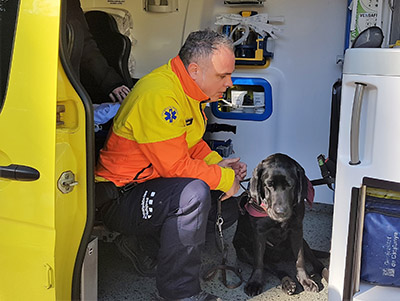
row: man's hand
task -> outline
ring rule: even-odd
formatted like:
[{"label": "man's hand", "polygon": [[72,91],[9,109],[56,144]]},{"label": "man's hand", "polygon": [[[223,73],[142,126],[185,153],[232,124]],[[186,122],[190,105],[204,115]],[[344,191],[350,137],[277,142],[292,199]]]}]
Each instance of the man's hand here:
[{"label": "man's hand", "polygon": [[124,85],[121,86],[116,88],[109,94],[110,99],[114,102],[114,103],[118,101],[118,102],[122,103],[123,101],[130,91],[130,89]]},{"label": "man's hand", "polygon": [[218,165],[222,167],[226,167],[231,168],[235,171],[235,178],[232,187],[225,193],[221,199],[221,201],[222,201],[231,197],[235,195],[239,190],[240,186],[240,182],[246,177],[247,173],[247,166],[244,162],[240,162],[240,158],[233,158],[231,159],[225,159],[219,162]]},{"label": "man's hand", "polygon": [[224,194],[221,198],[221,201],[223,201],[233,196],[239,191],[240,185],[240,181],[238,177],[236,175],[233,184],[230,189],[226,192]]},{"label": "man's hand", "polygon": [[239,178],[239,181],[243,181],[247,174],[247,167],[246,163],[240,161],[240,158],[232,158],[230,159],[225,159],[219,162],[218,165],[222,167],[227,167],[232,168],[235,172],[235,176]]}]

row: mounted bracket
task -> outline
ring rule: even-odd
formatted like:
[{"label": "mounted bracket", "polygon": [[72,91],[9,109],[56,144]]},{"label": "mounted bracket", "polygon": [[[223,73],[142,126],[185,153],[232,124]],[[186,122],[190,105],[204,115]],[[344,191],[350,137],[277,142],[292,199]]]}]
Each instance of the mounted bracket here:
[{"label": "mounted bracket", "polygon": [[66,171],[62,173],[57,183],[58,188],[61,192],[65,194],[71,192],[73,189],[78,183],[79,182],[75,181],[75,174],[71,171]]}]

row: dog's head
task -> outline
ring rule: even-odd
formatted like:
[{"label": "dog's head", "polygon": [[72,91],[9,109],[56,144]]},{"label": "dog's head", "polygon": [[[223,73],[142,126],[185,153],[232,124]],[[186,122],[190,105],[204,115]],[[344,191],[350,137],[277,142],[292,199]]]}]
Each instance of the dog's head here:
[{"label": "dog's head", "polygon": [[262,207],[268,212],[268,216],[272,219],[279,222],[283,222],[287,220],[292,216],[294,207],[298,204],[304,201],[307,195],[307,179],[303,168],[294,160],[288,156],[283,154],[273,154],[258,164],[253,173],[250,183],[250,195],[253,202]]}]

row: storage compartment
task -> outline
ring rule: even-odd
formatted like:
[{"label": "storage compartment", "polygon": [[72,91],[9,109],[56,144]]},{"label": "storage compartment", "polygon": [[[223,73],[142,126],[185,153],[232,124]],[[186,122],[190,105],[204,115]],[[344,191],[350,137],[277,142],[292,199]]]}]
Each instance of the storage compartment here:
[{"label": "storage compartment", "polygon": [[368,188],[366,198],[362,250],[361,271],[360,280],[379,285],[400,286],[400,252],[399,248],[400,218],[400,192],[390,190],[374,188]]},{"label": "storage compartment", "polygon": [[271,85],[265,79],[257,78],[246,78],[232,77],[233,86],[224,93],[223,98],[219,102],[211,104],[212,112],[216,117],[224,119],[230,119],[253,120],[259,121],[268,119],[272,113],[272,96]]},{"label": "storage compartment", "polygon": [[345,300],[376,300],[375,295],[385,289],[385,295],[389,297],[399,296],[400,277],[399,254],[400,210],[400,183],[383,180],[375,178],[363,177],[361,188],[353,187],[352,192],[349,222],[343,298]]}]

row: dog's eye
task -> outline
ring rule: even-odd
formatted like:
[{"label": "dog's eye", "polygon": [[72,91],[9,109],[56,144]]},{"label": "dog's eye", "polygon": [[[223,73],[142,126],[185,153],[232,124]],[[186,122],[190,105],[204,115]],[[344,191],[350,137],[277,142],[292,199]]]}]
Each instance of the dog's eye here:
[{"label": "dog's eye", "polygon": [[274,181],[270,180],[268,181],[267,182],[267,186],[269,187],[273,187],[274,185]]}]

